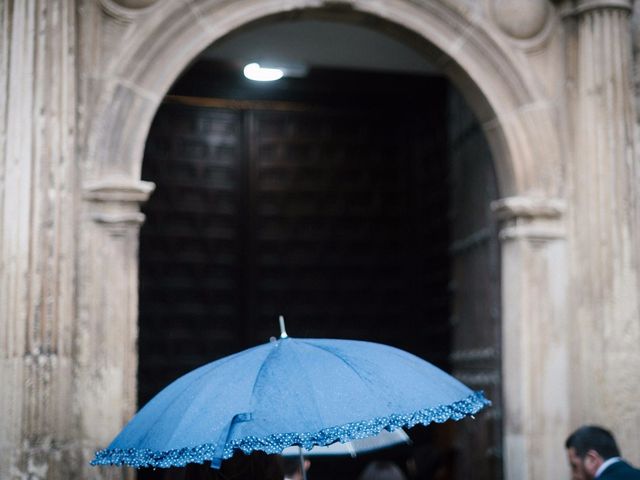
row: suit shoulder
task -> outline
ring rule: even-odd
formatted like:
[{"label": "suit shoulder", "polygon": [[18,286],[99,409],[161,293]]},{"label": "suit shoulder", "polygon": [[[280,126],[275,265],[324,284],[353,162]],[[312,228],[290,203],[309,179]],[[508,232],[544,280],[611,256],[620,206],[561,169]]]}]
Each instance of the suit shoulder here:
[{"label": "suit shoulder", "polygon": [[640,480],[640,470],[633,467],[626,462],[621,461],[615,463],[605,470],[598,480]]}]

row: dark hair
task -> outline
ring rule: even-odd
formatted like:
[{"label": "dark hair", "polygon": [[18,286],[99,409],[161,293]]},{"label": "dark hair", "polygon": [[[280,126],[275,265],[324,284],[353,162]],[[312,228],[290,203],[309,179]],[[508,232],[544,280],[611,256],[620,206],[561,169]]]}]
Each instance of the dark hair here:
[{"label": "dark hair", "polygon": [[362,473],[359,478],[359,480],[407,480],[401,469],[397,465],[392,462],[386,461],[374,461],[369,464]]},{"label": "dark hair", "polygon": [[565,443],[565,448],[574,448],[578,457],[583,458],[589,450],[594,450],[605,460],[612,457],[621,456],[615,440],[610,431],[598,426],[583,426],[578,429],[569,436]]}]

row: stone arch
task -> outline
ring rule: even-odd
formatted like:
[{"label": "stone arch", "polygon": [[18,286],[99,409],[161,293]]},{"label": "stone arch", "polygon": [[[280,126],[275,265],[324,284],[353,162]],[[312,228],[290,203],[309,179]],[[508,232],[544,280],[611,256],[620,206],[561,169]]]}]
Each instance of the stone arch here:
[{"label": "stone arch", "polygon": [[502,196],[524,195],[553,196],[558,194],[560,182],[558,177],[559,142],[554,129],[554,107],[547,102],[532,73],[518,53],[505,47],[506,42],[478,19],[470,18],[439,2],[419,4],[407,1],[397,1],[392,4],[362,1],[340,3],[315,0],[298,0],[287,2],[268,0],[225,2],[210,0],[187,6],[176,2],[165,2],[143,19],[127,41],[128,48],[112,67],[111,80],[103,88],[89,141],[91,164],[88,175],[91,180],[111,175],[139,178],[145,139],[155,112],[166,91],[191,60],[210,44],[227,34],[250,23],[278,15],[294,16],[316,11],[333,17],[376,24],[400,31],[407,38],[412,37],[432,60],[461,90],[483,126],[491,146]]},{"label": "stone arch", "polygon": [[[79,361],[82,365],[77,383],[83,434],[96,447],[107,444],[135,409],[137,350],[137,228],[143,219],[138,205],[146,199],[154,186],[139,180],[146,137],[157,108],[171,84],[192,60],[211,43],[251,23],[280,16],[328,15],[333,19],[361,22],[400,35],[423,51],[459,87],[483,127],[492,151],[501,199],[495,206],[502,228],[503,310],[503,383],[505,411],[505,470],[508,478],[539,478],[560,476],[555,450],[567,429],[567,360],[563,355],[568,330],[564,321],[565,252],[562,218],[563,203],[557,200],[563,184],[556,107],[551,103],[519,50],[485,19],[442,2],[346,0],[333,1],[319,0],[195,0],[188,2],[161,1],[135,14],[135,28],[127,29],[126,49],[115,57],[104,77],[88,132],[86,168],[84,172],[84,219],[89,219],[80,232],[81,265],[79,275]],[[90,342],[107,323],[119,338],[117,350],[107,351]],[[554,419],[550,424],[533,421],[542,415]],[[545,398],[544,406],[537,405],[531,398]],[[119,285],[115,294],[104,285]],[[552,327],[553,339],[545,336]]]}]

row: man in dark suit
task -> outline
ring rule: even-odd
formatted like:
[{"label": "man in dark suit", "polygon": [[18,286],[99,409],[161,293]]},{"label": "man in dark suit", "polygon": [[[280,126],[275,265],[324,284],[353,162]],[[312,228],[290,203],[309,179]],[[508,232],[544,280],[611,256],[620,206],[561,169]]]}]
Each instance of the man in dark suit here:
[{"label": "man in dark suit", "polygon": [[640,480],[640,470],[634,468],[621,459],[619,449],[613,436],[609,431],[597,426],[583,426],[571,434],[565,442],[573,480]]}]

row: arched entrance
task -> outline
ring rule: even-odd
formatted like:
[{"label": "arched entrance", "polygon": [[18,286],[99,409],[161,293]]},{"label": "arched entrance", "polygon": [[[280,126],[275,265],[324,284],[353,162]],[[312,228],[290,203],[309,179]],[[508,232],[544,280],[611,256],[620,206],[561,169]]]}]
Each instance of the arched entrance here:
[{"label": "arched entrance", "polygon": [[[535,371],[547,372],[548,352],[555,346],[540,341],[539,324],[558,315],[557,305],[541,303],[531,310],[528,298],[552,298],[546,290],[551,287],[556,295],[561,294],[562,284],[550,285],[543,279],[550,275],[549,264],[564,259],[563,233],[559,230],[562,205],[552,200],[557,193],[558,140],[551,126],[552,107],[539,101],[538,86],[532,84],[524,66],[498,45],[482,27],[444,5],[417,5],[408,1],[382,5],[369,2],[321,5],[314,1],[289,2],[285,13],[281,2],[265,1],[221,3],[213,1],[190,6],[159,4],[131,41],[127,55],[121,59],[112,81],[106,82],[90,140],[85,187],[87,228],[82,230],[83,249],[103,253],[84,266],[81,274],[87,285],[99,285],[106,279],[120,288],[115,296],[113,291],[81,292],[80,309],[96,323],[108,320],[117,336],[118,349],[105,351],[87,342],[83,344],[89,367],[79,376],[92,386],[84,396],[87,436],[104,445],[117,425],[130,415],[135,403],[136,328],[137,308],[137,228],[142,220],[137,207],[149,194],[153,186],[140,181],[142,154],[151,119],[169,86],[186,66],[204,47],[230,31],[257,20],[275,15],[334,15],[348,21],[361,21],[403,36],[431,57],[467,97],[490,143],[503,200],[495,206],[503,222],[503,297],[506,473],[509,478],[535,478],[536,466],[528,462],[534,451],[553,443],[564,433],[566,394],[554,386],[566,379],[566,360],[555,354],[555,371],[534,376]],[[538,408],[552,410],[557,421],[552,425],[535,423]],[[548,451],[549,461],[541,461],[543,474],[554,472],[555,455]],[[521,290],[530,276],[540,279],[537,292]],[[556,325],[555,341],[563,344],[565,332]],[[531,395],[545,397],[545,405],[531,404]],[[113,393],[111,398],[99,397],[104,389]],[[555,379],[550,386],[544,380],[551,374]],[[113,403],[122,405],[122,410],[113,409]],[[95,378],[104,378],[103,388]]]},{"label": "arched entrance", "polygon": [[[493,163],[480,127],[449,82],[413,50],[376,31],[346,23],[300,19],[250,25],[207,48],[175,82],[156,114],[146,145],[141,178],[155,183],[157,189],[142,209],[146,219],[140,233],[139,361],[138,394],[140,406],[176,377],[219,357],[259,344],[275,334],[278,314],[285,315],[290,336],[351,338],[393,344],[452,372],[475,390],[481,389],[494,402],[490,414],[454,425],[412,431],[414,447],[393,453],[414,479],[429,479],[437,468],[459,478],[502,478],[498,239],[489,204],[497,198]],[[289,66],[304,55],[308,71],[267,85],[249,82],[241,75],[242,60],[276,57]],[[314,461],[314,478],[356,478],[369,459]],[[159,478],[159,472],[145,472],[143,478]]]}]

